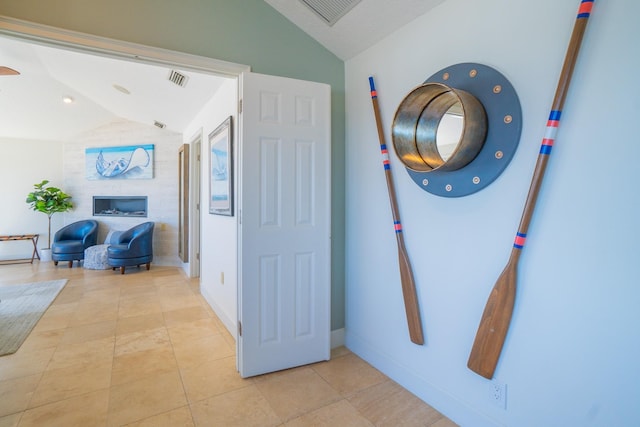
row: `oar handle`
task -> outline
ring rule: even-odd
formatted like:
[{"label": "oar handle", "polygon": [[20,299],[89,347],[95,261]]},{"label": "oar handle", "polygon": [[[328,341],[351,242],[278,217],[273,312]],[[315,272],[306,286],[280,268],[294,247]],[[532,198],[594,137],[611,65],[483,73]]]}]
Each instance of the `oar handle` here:
[{"label": "oar handle", "polygon": [[416,291],[415,282],[408,256],[404,243],[402,228],[390,164],[390,160],[378,104],[377,93],[374,82],[373,77],[369,77],[370,91],[379,140],[392,214],[398,249],[400,275],[408,327],[411,341],[422,346],[424,342],[421,320]]},{"label": "oar handle", "polygon": [[589,17],[595,0],[582,0],[580,5],[571,37],[565,57],[546,127],[546,130],[541,145],[521,220],[514,243],[514,248],[521,250],[525,243],[529,226],[547,165],[560,123],[562,111],[569,87]]}]

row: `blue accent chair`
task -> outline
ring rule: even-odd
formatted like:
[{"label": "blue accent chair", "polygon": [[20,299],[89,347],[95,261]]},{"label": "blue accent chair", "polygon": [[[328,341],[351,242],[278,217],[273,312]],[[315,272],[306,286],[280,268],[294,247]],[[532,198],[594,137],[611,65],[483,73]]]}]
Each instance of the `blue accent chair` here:
[{"label": "blue accent chair", "polygon": [[51,247],[51,257],[55,265],[60,261],[68,261],[69,268],[71,268],[74,260],[80,261],[84,259],[84,255],[85,249],[96,244],[98,233],[98,222],[94,220],[82,220],[65,226],[56,232]]},{"label": "blue accent chair", "polygon": [[122,275],[125,271],[125,267],[130,266],[139,266],[146,263],[146,269],[150,270],[150,264],[153,259],[153,238],[154,222],[145,222],[129,229],[123,232],[118,238],[116,243],[112,243],[107,249],[107,261],[114,271],[118,266]]}]

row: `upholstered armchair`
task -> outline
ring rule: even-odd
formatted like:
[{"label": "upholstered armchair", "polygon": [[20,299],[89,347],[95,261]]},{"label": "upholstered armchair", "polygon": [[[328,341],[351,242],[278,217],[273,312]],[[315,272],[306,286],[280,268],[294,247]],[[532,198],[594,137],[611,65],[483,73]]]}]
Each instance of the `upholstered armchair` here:
[{"label": "upholstered armchair", "polygon": [[146,269],[150,270],[150,264],[153,259],[153,238],[154,222],[145,222],[125,231],[117,238],[117,242],[110,245],[107,249],[107,255],[108,263],[114,270],[119,266],[121,274],[124,274],[126,266],[139,266],[146,263]]},{"label": "upholstered armchair", "polygon": [[98,232],[98,223],[94,220],[82,220],[65,226],[56,232],[51,247],[51,258],[57,266],[59,261],[68,261],[69,268],[71,268],[74,260],[80,261],[84,259],[84,255],[85,249],[96,244]]}]

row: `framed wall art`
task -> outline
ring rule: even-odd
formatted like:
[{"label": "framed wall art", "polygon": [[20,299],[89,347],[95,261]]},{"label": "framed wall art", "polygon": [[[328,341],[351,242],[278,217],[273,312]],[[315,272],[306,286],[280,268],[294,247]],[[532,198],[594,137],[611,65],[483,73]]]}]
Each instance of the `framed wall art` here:
[{"label": "framed wall art", "polygon": [[209,212],[213,214],[233,216],[233,155],[232,132],[232,118],[230,115],[226,120],[215,129],[209,136],[209,157],[210,161],[209,168],[210,179],[209,188]]},{"label": "framed wall art", "polygon": [[145,145],[121,146],[115,146],[88,148],[85,151],[85,172],[87,180],[134,179],[153,179],[154,144],[147,144]]}]

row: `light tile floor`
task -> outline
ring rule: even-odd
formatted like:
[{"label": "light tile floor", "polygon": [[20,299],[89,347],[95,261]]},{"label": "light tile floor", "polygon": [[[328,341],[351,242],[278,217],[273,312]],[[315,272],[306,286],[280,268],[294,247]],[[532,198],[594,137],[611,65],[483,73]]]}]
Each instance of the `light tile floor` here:
[{"label": "light tile floor", "polygon": [[64,278],[69,281],[16,354],[0,357],[0,427],[54,426],[243,426],[417,426],[450,427],[455,424],[343,347],[332,351],[333,360],[242,380],[235,368],[235,342],[199,293],[198,279],[188,279],[180,269],[154,266],[150,270],[130,268],[124,276],[112,271],[86,270],[74,264],[74,268],[36,263],[0,266],[0,286]]}]

